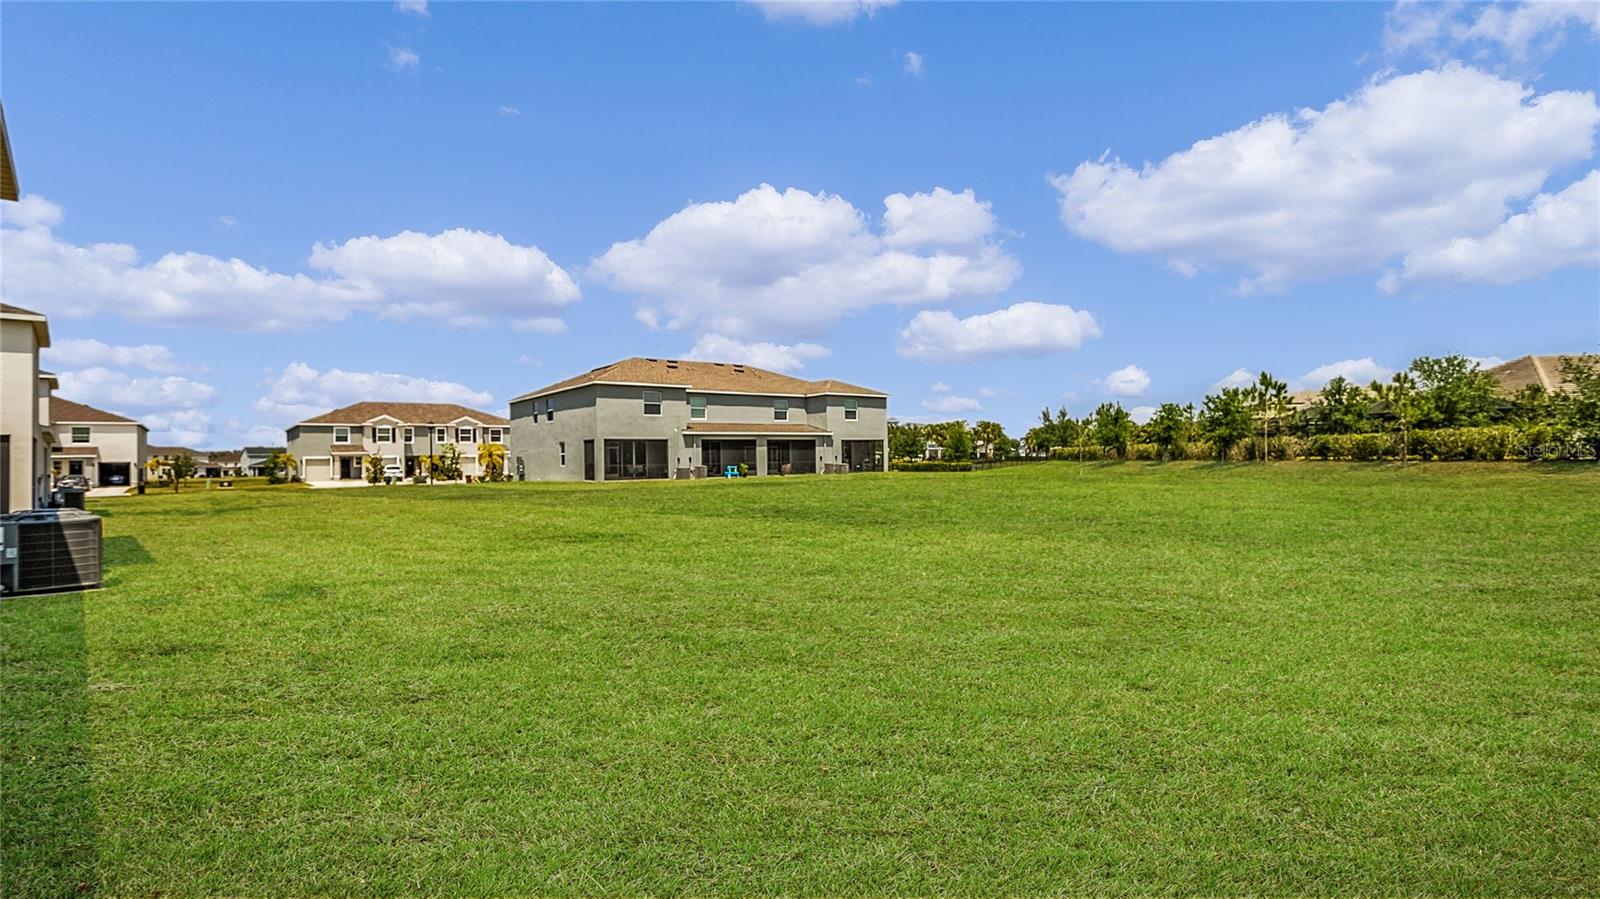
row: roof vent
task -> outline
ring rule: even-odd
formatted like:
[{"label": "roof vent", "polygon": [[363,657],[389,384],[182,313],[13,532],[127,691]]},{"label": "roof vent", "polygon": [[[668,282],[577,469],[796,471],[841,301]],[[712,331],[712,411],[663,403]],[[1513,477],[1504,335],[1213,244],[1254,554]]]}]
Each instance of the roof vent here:
[{"label": "roof vent", "polygon": [[647,356],[646,361],[653,363],[659,361],[655,358],[648,357]]}]

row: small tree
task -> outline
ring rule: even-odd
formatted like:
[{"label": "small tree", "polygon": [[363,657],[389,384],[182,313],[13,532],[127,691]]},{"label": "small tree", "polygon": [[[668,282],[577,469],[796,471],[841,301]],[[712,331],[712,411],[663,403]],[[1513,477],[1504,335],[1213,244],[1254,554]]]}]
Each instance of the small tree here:
[{"label": "small tree", "polygon": [[366,479],[369,483],[374,485],[382,483],[384,478],[383,470],[384,466],[384,459],[374,452],[365,459],[365,471]]},{"label": "small tree", "polygon": [[1572,387],[1555,399],[1554,416],[1572,436],[1589,448],[1600,462],[1600,355],[1587,354],[1579,356],[1562,357],[1559,367],[1563,378]]},{"label": "small tree", "polygon": [[1119,460],[1125,459],[1133,434],[1133,424],[1129,413],[1122,408],[1119,403],[1103,403],[1095,410],[1093,427],[1094,439],[1096,444],[1113,452]]},{"label": "small tree", "polygon": [[491,481],[504,480],[504,474],[506,455],[505,447],[497,443],[479,442],[477,460],[485,479]]},{"label": "small tree", "polygon": [[1401,433],[1401,463],[1405,465],[1409,452],[1409,432],[1415,424],[1422,406],[1415,379],[1406,372],[1398,372],[1387,385],[1374,381],[1371,386],[1372,391],[1384,405],[1387,412]]},{"label": "small tree", "polygon": [[1264,463],[1269,460],[1269,439],[1270,427],[1285,415],[1289,409],[1288,393],[1286,384],[1273,378],[1268,372],[1262,371],[1256,383],[1248,390],[1248,399],[1261,425],[1262,443],[1261,458]]},{"label": "small tree", "polygon": [[964,420],[956,420],[939,426],[943,432],[943,439],[941,443],[944,451],[944,456],[947,460],[958,461],[971,459],[973,450],[973,437]]},{"label": "small tree", "polygon": [[436,478],[449,481],[453,481],[462,479],[461,455],[456,443],[447,443],[442,448],[433,467],[433,474]]},{"label": "small tree", "polygon": [[267,474],[268,482],[274,484],[292,481],[298,468],[298,463],[294,456],[286,451],[280,451],[272,454],[264,465]]},{"label": "small tree", "polygon": [[183,481],[195,475],[197,468],[195,461],[191,456],[185,453],[181,453],[167,460],[165,464],[170,474],[173,488],[175,493],[181,492],[181,486]]},{"label": "small tree", "polygon": [[1226,461],[1232,449],[1240,443],[1248,439],[1253,429],[1249,400],[1245,390],[1237,388],[1225,388],[1219,393],[1204,397],[1200,420],[1201,430],[1217,452],[1219,460]]},{"label": "small tree", "polygon": [[888,441],[890,456],[895,459],[921,459],[924,455],[928,438],[924,426],[891,420],[888,424]]},{"label": "small tree", "polygon": [[1493,376],[1479,369],[1478,363],[1458,354],[1440,358],[1420,357],[1413,361],[1408,370],[1415,382],[1418,399],[1416,410],[1416,424],[1421,427],[1467,427],[1488,424],[1498,409],[1498,383]]},{"label": "small tree", "polygon": [[1371,415],[1372,398],[1368,391],[1338,375],[1324,386],[1311,413],[1311,427],[1314,433],[1333,434],[1359,433],[1369,430],[1372,424]]},{"label": "small tree", "polygon": [[1174,403],[1163,403],[1157,410],[1145,427],[1151,439],[1159,448],[1164,459],[1177,458],[1176,450],[1188,442],[1193,433],[1195,423],[1193,406],[1189,404],[1181,406]]}]

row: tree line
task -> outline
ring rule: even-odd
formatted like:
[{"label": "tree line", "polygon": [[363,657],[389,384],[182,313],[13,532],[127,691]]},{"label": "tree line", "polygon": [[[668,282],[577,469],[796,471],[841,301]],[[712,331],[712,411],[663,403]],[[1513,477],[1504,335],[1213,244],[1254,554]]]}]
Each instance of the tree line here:
[{"label": "tree line", "polygon": [[1495,377],[1464,356],[1421,357],[1387,380],[1360,385],[1336,376],[1308,401],[1294,402],[1285,383],[1265,371],[1248,387],[1224,387],[1204,397],[1198,409],[1192,404],[1163,403],[1145,424],[1137,424],[1119,402],[1104,403],[1080,419],[1063,408],[1042,410],[1039,422],[1018,441],[1008,437],[997,423],[984,421],[970,428],[962,421],[923,425],[890,423],[890,453],[895,460],[922,459],[928,442],[942,447],[942,458],[955,461],[991,455],[997,458],[1024,456],[1088,460],[1334,458],[1363,459],[1595,459],[1600,458],[1600,355],[1563,356],[1558,369],[1570,389],[1550,392],[1535,383],[1507,397]]}]

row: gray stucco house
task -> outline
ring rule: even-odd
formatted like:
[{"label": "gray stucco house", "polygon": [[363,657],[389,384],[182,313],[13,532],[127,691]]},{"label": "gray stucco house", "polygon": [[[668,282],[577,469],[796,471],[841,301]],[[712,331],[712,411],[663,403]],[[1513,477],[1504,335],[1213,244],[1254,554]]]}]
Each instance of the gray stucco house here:
[{"label": "gray stucco house", "polygon": [[722,475],[730,466],[758,475],[886,470],[887,394],[837,380],[805,380],[742,364],[637,357],[615,362],[514,398],[511,403],[510,474],[522,480],[609,480]]}]

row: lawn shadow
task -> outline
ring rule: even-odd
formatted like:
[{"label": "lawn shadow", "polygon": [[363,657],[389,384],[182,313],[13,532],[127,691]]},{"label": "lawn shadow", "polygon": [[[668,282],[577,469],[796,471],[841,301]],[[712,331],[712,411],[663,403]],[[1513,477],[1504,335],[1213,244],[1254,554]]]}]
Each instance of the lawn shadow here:
[{"label": "lawn shadow", "polygon": [[103,539],[103,559],[106,566],[140,565],[153,563],[154,559],[143,546],[137,537],[129,536],[115,536]]},{"label": "lawn shadow", "polygon": [[94,889],[96,817],[90,767],[84,597],[93,594],[72,593],[0,599],[0,780],[5,784],[0,796],[0,893],[9,897],[70,895]]}]

